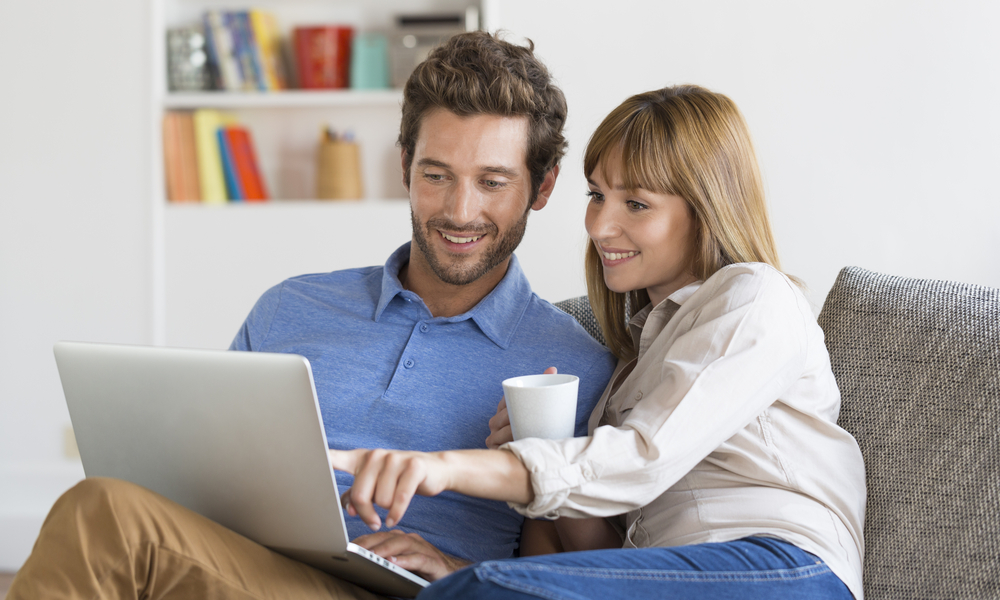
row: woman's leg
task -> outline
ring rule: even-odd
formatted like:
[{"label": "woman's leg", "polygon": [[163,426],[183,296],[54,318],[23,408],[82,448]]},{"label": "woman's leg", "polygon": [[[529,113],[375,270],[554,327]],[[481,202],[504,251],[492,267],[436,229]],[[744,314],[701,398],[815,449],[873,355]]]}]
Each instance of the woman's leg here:
[{"label": "woman's leg", "polygon": [[43,598],[169,599],[208,598],[260,599],[272,598],[377,600],[377,596],[268,549],[142,487],[114,479],[91,478],[80,483],[58,499],[46,519],[30,557],[16,575],[7,596],[8,600]]},{"label": "woman's leg", "polygon": [[790,544],[775,539],[755,537],[730,542],[663,548],[600,550],[485,562],[462,570],[433,584],[418,596],[418,600],[473,598],[477,600],[520,599],[574,600],[624,598],[628,600],[686,598],[707,600],[739,598],[743,600],[782,598],[826,600],[852,600],[852,595],[843,583],[816,557]]}]

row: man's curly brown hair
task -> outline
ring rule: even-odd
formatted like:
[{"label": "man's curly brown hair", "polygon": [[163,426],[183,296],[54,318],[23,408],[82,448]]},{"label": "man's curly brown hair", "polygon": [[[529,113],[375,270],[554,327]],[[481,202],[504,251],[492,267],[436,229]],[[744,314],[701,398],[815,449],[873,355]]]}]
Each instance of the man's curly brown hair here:
[{"label": "man's curly brown hair", "polygon": [[462,117],[482,114],[509,117],[528,117],[529,133],[526,162],[531,178],[531,203],[535,200],[545,175],[559,164],[567,145],[562,133],[567,113],[565,97],[561,90],[555,86],[547,69],[534,55],[534,45],[529,39],[527,47],[515,45],[487,32],[477,31],[455,35],[431,52],[426,59],[416,67],[404,86],[401,123],[398,144],[404,152],[404,183],[409,187],[411,166],[422,119],[427,112],[442,107]]}]

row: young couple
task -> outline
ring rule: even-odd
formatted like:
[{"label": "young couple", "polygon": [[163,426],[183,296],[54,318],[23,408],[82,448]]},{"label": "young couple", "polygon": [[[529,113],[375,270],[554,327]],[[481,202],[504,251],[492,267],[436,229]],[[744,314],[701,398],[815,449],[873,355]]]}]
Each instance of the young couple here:
[{"label": "young couple", "polygon": [[[311,359],[338,479],[356,542],[434,582],[419,598],[860,598],[865,492],[862,456],[850,435],[836,425],[840,399],[820,330],[796,283],[780,272],[757,166],[746,124],[729,98],[695,86],[672,87],[630,97],[601,123],[586,148],[583,176],[588,180],[586,265],[589,299],[617,364],[570,319],[533,295],[512,254],[522,237],[529,211],[545,206],[559,173],[566,102],[530,49],[514,46],[482,32],[454,37],[417,68],[405,87],[400,140],[403,171],[412,206],[413,238],[383,266],[289,279],[262,296],[232,345],[237,350],[296,352]],[[60,498],[47,519],[31,557],[14,580],[9,597],[225,597],[374,598],[371,594],[268,550],[143,489],[119,481],[85,481]],[[581,376],[579,438],[512,441],[505,406],[495,406],[501,379],[554,367]]]}]

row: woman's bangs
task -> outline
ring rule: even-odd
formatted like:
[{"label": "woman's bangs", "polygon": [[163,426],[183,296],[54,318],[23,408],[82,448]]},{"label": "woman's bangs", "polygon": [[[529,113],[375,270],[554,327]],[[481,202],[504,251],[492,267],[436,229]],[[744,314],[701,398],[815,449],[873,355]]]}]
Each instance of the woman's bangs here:
[{"label": "woman's bangs", "polygon": [[620,164],[621,184],[628,190],[642,189],[653,193],[666,194],[677,194],[671,167],[675,161],[666,149],[671,146],[662,139],[667,137],[667,132],[661,127],[656,127],[659,123],[651,119],[651,123],[644,123],[629,128],[618,147]]}]

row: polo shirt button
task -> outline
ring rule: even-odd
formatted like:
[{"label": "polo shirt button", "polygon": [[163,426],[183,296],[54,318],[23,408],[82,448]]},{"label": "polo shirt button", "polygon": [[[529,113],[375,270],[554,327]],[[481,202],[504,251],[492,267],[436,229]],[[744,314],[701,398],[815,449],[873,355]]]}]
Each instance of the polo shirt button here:
[{"label": "polo shirt button", "polygon": [[421,324],[420,329],[420,331],[425,333],[429,331],[430,327],[426,324]]},{"label": "polo shirt button", "polygon": [[412,368],[413,367],[415,363],[412,359],[407,359],[404,363],[404,367],[408,369]]},{"label": "polo shirt button", "polygon": [[635,395],[635,400],[637,401],[641,399],[643,395],[642,391],[638,391]]}]

